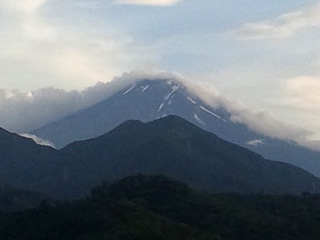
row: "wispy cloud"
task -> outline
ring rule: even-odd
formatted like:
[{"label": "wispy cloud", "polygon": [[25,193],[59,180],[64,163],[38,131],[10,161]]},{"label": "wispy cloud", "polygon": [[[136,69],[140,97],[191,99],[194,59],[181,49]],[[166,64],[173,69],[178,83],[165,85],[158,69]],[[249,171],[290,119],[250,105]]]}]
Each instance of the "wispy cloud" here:
[{"label": "wispy cloud", "polygon": [[117,4],[121,4],[138,5],[143,5],[160,6],[170,6],[175,4],[183,0],[117,0],[115,1]]},{"label": "wispy cloud", "polygon": [[39,145],[48,146],[54,148],[55,148],[54,144],[51,142],[38,137],[39,136],[28,134],[20,134],[20,136],[27,138],[29,138],[33,140],[33,141]]},{"label": "wispy cloud", "polygon": [[265,144],[264,143],[263,140],[259,139],[255,139],[257,140],[254,140],[246,142],[247,145],[255,147],[261,145]]},{"label": "wispy cloud", "polygon": [[251,40],[274,39],[279,39],[288,38],[294,36],[298,33],[304,30],[314,28],[320,28],[320,2],[307,7],[299,11],[289,12],[269,21],[255,22],[251,23],[247,23],[232,32],[235,37],[240,40]]}]

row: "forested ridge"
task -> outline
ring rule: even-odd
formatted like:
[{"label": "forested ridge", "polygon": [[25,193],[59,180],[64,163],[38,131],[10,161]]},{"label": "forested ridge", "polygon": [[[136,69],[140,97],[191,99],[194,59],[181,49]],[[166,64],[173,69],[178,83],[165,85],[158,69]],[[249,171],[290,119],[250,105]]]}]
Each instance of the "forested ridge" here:
[{"label": "forested ridge", "polygon": [[73,202],[58,203],[53,206],[44,200],[39,208],[20,212],[0,213],[0,239],[14,240],[55,239],[63,240],[76,239],[90,240],[111,239],[153,239],[206,239],[229,240],[237,239],[256,240],[270,240],[275,239],[293,240],[304,239],[313,240],[320,238],[320,195],[306,194],[302,196],[286,195],[281,196],[258,194],[249,195],[231,194],[212,194],[200,193],[177,181],[160,176],[135,175],[110,184],[106,183],[93,189],[91,195],[85,199]]}]

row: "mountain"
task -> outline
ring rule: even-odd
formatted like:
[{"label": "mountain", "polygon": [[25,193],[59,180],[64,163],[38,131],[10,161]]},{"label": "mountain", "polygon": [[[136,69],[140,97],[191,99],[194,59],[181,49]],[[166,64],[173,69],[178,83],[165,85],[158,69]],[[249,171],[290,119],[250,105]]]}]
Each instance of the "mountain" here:
[{"label": "mountain", "polygon": [[52,163],[57,156],[58,151],[50,147],[38,145],[31,139],[23,137],[0,128],[0,182],[5,184],[12,185],[20,189],[34,189],[34,184],[37,184],[38,179],[44,178],[48,174],[47,169],[42,168],[42,166],[46,166]]},{"label": "mountain", "polygon": [[8,186],[2,185],[0,189],[0,211],[20,211],[32,208],[36,208],[46,201],[50,202],[49,198],[43,194],[35,192],[23,190],[18,190],[14,188]]},{"label": "mountain", "polygon": [[190,93],[182,83],[177,81],[170,81],[161,79],[159,80],[143,80],[119,92],[97,104],[65,118],[36,130],[32,133],[42,138],[49,140],[55,144],[59,149],[75,141],[94,138],[110,131],[121,123],[128,120],[134,119],[147,122],[169,115],[177,115],[208,131],[213,133],[226,140],[237,144],[256,152],[267,159],[289,163],[300,167],[320,177],[320,153],[305,148],[295,143],[265,136],[257,133],[247,128],[244,124],[236,123],[230,120],[231,114],[222,108],[214,108],[206,104],[198,97]]},{"label": "mountain", "polygon": [[246,193],[250,192],[283,193],[296,193],[320,191],[320,180],[312,175],[301,169],[288,164],[266,160],[259,155],[237,145],[225,141],[213,134],[205,131],[181,118],[176,116],[169,116],[149,123],[144,123],[134,120],[125,122],[107,134],[94,139],[72,143],[60,151],[63,156],[61,164],[68,172],[64,186],[72,185],[72,190],[65,189],[67,194],[79,192],[87,187],[88,189],[96,184],[99,179],[115,180],[135,173],[162,174],[180,180],[200,189],[212,192],[239,192]]},{"label": "mountain", "polygon": [[69,240],[74,239],[93,240],[100,240],[107,239],[112,240],[125,239],[136,240],[140,239],[149,240],[232,240],[236,239],[257,240],[283,239],[298,240],[304,239],[315,240],[320,238],[320,200],[319,195],[289,196],[262,195],[214,194],[209,195],[197,192],[180,182],[160,176],[153,176],[137,175],[128,177],[110,184],[104,184],[93,189],[91,196],[86,199],[72,203],[60,204],[54,207],[44,205],[40,208],[23,212],[0,214],[0,238],[15,240],[41,240],[54,239]]},{"label": "mountain", "polygon": [[1,135],[4,148],[0,151],[2,181],[20,189],[26,189],[41,192],[57,198],[71,199],[85,196],[92,187],[106,180],[113,181],[129,175],[138,173],[153,174],[161,174],[185,182],[198,189],[213,192],[237,192],[242,193],[261,192],[279,194],[289,193],[298,194],[305,192],[320,192],[320,180],[311,174],[297,167],[288,164],[266,160],[259,155],[244,148],[226,141],[196,126],[177,116],[169,116],[148,123],[132,120],[125,122],[108,133],[93,139],[73,143],[58,151],[54,149],[38,145],[31,140],[6,132]]}]

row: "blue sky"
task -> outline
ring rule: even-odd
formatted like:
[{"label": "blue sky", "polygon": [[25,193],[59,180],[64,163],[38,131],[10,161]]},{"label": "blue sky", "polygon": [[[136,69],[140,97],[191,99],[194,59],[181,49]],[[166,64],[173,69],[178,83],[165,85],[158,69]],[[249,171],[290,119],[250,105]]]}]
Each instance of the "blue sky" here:
[{"label": "blue sky", "polygon": [[279,119],[310,131],[310,135],[320,140],[320,125],[318,120],[320,113],[320,14],[320,2],[313,0],[268,0],[148,0],[0,0],[0,89],[19,89],[25,92],[51,86],[69,91],[75,89],[79,90],[95,85],[98,81],[107,82],[120,75],[131,70],[176,72],[193,81],[214,85],[222,95],[242,102],[251,109],[258,111],[266,110]]}]

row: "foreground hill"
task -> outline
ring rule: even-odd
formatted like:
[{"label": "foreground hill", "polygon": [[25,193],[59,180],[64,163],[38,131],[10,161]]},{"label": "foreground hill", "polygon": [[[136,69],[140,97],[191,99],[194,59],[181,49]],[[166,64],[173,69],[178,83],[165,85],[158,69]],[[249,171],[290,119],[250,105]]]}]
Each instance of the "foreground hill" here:
[{"label": "foreground hill", "polygon": [[243,124],[233,122],[231,115],[227,110],[220,106],[214,107],[207,105],[199,96],[190,93],[183,83],[176,81],[172,81],[161,79],[157,80],[143,80],[118,92],[95,105],[36,130],[33,133],[42,138],[47,139],[54,143],[56,147],[61,148],[77,140],[84,140],[97,137],[110,131],[123,122],[128,120],[135,119],[144,122],[148,122],[169,115],[177,115],[202,128],[207,131],[211,132],[228,141],[250,149],[268,159],[289,163],[300,167],[320,177],[320,153],[304,148],[293,142],[289,142],[265,136],[252,131],[248,127]]},{"label": "foreground hill", "polygon": [[39,207],[42,203],[46,201],[47,202],[51,200],[48,197],[43,194],[29,191],[22,190],[18,190],[8,186],[1,186],[0,191],[0,211],[19,211],[27,209]]},{"label": "foreground hill", "polygon": [[48,173],[43,167],[51,165],[54,160],[57,156],[58,151],[49,147],[38,145],[31,139],[23,137],[0,128],[0,183],[16,186],[19,189],[34,189],[33,185],[38,184],[41,179],[46,177]]},{"label": "foreground hill", "polygon": [[251,240],[299,240],[304,239],[315,240],[320,238],[320,195],[306,195],[302,197],[293,196],[249,195],[226,194],[214,195],[201,194],[191,189],[184,184],[159,176],[150,176],[136,175],[111,184],[105,184],[93,190],[90,198],[71,204],[65,204],[54,207],[44,206],[40,209],[18,213],[0,214],[0,238],[15,240],[45,240],[50,239],[69,240],[73,239],[92,240],[144,239],[149,240],[204,240],[238,240],[242,239]]},{"label": "foreground hill", "polygon": [[[281,194],[285,193],[320,192],[320,180],[302,169],[288,164],[266,160],[260,156],[244,148],[225,141],[213,134],[205,131],[179,117],[169,116],[146,124],[138,121],[129,121],[122,124],[110,132],[98,138],[71,144],[60,151],[62,155],[61,167],[65,168],[68,173],[64,185],[69,186],[76,192],[93,186],[100,179],[114,180],[137,173],[162,174],[187,183],[199,189],[214,192],[239,192],[243,193],[254,192],[261,192]],[[66,187],[65,191],[72,193]]]},{"label": "foreground hill", "polygon": [[305,192],[320,193],[320,180],[311,174],[297,167],[284,163],[269,161],[254,153],[249,150],[223,140],[212,133],[207,132],[179,117],[170,116],[147,123],[136,121],[127,121],[105,135],[86,141],[76,142],[59,151],[50,148],[37,145],[31,140],[27,139],[5,132],[2,136],[4,148],[0,150],[2,181],[20,189],[26,189],[41,192],[59,198],[76,198],[85,196],[92,187],[106,180],[113,181],[135,173],[160,174],[185,182],[198,189],[213,192],[233,192],[244,193],[261,192],[279,194],[287,193],[298,194]]}]

